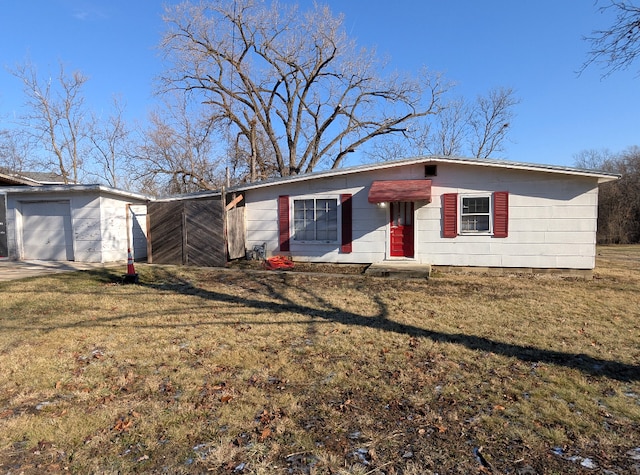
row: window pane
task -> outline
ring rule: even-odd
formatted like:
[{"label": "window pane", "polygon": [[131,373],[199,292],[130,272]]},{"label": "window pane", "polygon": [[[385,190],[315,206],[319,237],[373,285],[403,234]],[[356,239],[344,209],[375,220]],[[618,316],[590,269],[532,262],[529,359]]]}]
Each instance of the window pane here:
[{"label": "window pane", "polygon": [[489,213],[489,197],[477,197],[473,198],[463,198],[462,214],[477,213]]},{"label": "window pane", "polygon": [[323,199],[319,200],[316,200],[316,240],[327,241],[333,241],[337,240],[337,200],[329,199]]},{"label": "window pane", "polygon": [[471,215],[467,216],[461,216],[461,231],[484,232],[489,231],[489,215]]},{"label": "window pane", "polygon": [[294,240],[313,240],[315,235],[314,224],[314,200],[294,200]]}]

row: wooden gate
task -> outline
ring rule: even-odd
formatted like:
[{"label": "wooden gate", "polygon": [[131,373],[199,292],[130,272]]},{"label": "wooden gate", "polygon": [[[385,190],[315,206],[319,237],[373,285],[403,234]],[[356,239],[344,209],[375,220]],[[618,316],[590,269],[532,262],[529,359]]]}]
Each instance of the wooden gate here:
[{"label": "wooden gate", "polygon": [[226,265],[226,257],[223,218],[224,214],[222,201],[218,198],[208,199],[160,202],[150,202],[148,206],[149,234],[148,263],[188,265],[208,267],[222,266]]}]

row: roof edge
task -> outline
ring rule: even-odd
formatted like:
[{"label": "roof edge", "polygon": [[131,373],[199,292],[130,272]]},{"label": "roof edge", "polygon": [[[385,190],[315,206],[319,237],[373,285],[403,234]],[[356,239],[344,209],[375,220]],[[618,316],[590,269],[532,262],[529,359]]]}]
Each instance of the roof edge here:
[{"label": "roof edge", "polygon": [[118,196],[136,199],[142,201],[149,201],[152,199],[150,196],[139,193],[131,192],[106,186],[99,184],[91,184],[87,185],[81,184],[70,184],[66,185],[48,185],[26,186],[0,186],[0,192],[7,193],[29,193],[38,194],[50,192],[71,193],[78,193],[83,192],[96,191]]},{"label": "roof edge", "polygon": [[426,163],[444,163],[502,168],[554,173],[597,178],[599,183],[617,180],[621,175],[604,171],[554,165],[521,162],[498,159],[487,159],[439,156],[419,156],[411,158],[374,163],[321,171],[306,174],[275,178],[259,182],[238,185],[230,187],[227,191],[241,191],[309,180],[384,169]]},{"label": "roof edge", "polygon": [[0,172],[0,179],[12,182],[12,185],[3,185],[6,186],[36,186],[40,185],[40,183],[32,179],[13,174],[9,174]]}]

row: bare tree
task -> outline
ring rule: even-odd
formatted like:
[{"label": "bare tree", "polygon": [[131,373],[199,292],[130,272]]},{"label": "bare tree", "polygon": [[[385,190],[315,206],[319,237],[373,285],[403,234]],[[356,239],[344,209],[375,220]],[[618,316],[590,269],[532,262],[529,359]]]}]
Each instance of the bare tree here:
[{"label": "bare tree", "polygon": [[384,66],[376,61],[375,52],[357,48],[345,33],[341,17],[334,17],[328,7],[315,5],[309,12],[273,1],[270,5],[258,0],[212,0],[194,4],[184,3],[169,8],[165,19],[170,28],[161,44],[165,54],[174,63],[164,79],[167,88],[177,88],[194,94],[209,106],[209,116],[213,122],[226,121],[231,137],[237,137],[242,150],[249,151],[250,160],[276,169],[281,176],[311,172],[318,166],[339,167],[347,154],[375,138],[403,133],[415,119],[439,112],[439,97],[445,89],[438,76],[425,71],[415,78],[398,75],[382,77],[380,73]]},{"label": "bare tree", "polygon": [[5,130],[0,130],[0,171],[5,172],[12,172],[33,171],[34,165],[30,158],[30,144],[28,138],[21,129],[7,129]]},{"label": "bare tree", "polygon": [[461,155],[468,135],[469,115],[469,107],[462,98],[457,98],[449,102],[445,108],[434,118],[435,125],[433,133],[426,140],[427,149],[431,154],[447,156],[452,156]]},{"label": "bare tree", "polygon": [[604,183],[599,187],[598,219],[597,240],[601,244],[636,243],[640,242],[640,147],[635,146],[615,154],[605,150],[601,151],[591,150],[580,152],[575,158],[576,165],[584,168],[597,169],[620,174],[622,179],[616,181]]},{"label": "bare tree", "polygon": [[252,126],[252,133],[250,141],[246,141],[241,133],[236,134],[233,140],[228,141],[228,145],[226,154],[227,158],[228,168],[230,173],[229,177],[233,182],[240,183],[253,182],[258,180],[262,180],[279,175],[279,169],[276,161],[272,159],[272,154],[269,154],[270,145],[267,137],[256,128],[254,123]]},{"label": "bare tree", "polygon": [[489,158],[504,150],[504,142],[508,139],[509,126],[514,117],[513,108],[520,102],[511,88],[493,88],[485,95],[480,95],[471,103],[461,97],[454,98],[443,104],[439,113],[420,120],[409,129],[404,140],[388,140],[368,152],[375,161],[411,155],[472,156],[478,158]]},{"label": "bare tree", "polygon": [[470,111],[469,117],[470,135],[470,146],[471,154],[477,158],[488,158],[504,150],[504,142],[511,122],[514,116],[513,107],[520,102],[515,96],[513,90],[509,88],[494,88],[485,96],[479,96]]},{"label": "bare tree", "polygon": [[[216,124],[207,119],[203,119],[203,113],[191,110],[184,96],[171,103],[167,102],[161,113],[157,111],[150,114],[148,129],[142,132],[142,138],[132,155],[132,171],[141,191],[156,195],[218,189],[223,184],[224,168],[224,159],[215,159],[213,138]],[[225,155],[219,151],[219,156]]]},{"label": "bare tree", "polygon": [[602,13],[614,12],[615,19],[612,25],[606,29],[593,31],[590,35],[584,38],[591,46],[587,59],[579,71],[582,72],[593,63],[597,63],[603,66],[605,72],[603,76],[608,76],[614,72],[630,67],[640,55],[640,7],[630,0],[608,0],[607,4],[598,8]]},{"label": "bare tree", "polygon": [[120,187],[127,189],[131,186],[124,175],[127,164],[128,152],[130,137],[130,132],[124,119],[124,106],[120,98],[113,96],[113,111],[105,120],[93,114],[88,128],[89,132],[87,136],[92,146],[88,153],[93,166],[91,170],[87,171],[88,175],[95,176],[100,180],[115,188]]},{"label": "bare tree", "polygon": [[28,114],[24,117],[26,130],[30,131],[34,139],[39,142],[42,148],[51,153],[52,158],[46,158],[42,166],[59,172],[65,183],[79,183],[82,161],[81,147],[86,137],[86,119],[82,89],[88,78],[78,71],[74,71],[70,76],[65,73],[64,67],[61,63],[56,83],[51,78],[43,79],[38,76],[34,64],[26,63],[14,69],[13,74],[22,81],[27,99]]},{"label": "bare tree", "polygon": [[574,155],[574,162],[575,166],[581,168],[589,170],[600,170],[615,173],[615,167],[616,156],[610,150],[606,149],[597,150],[595,149],[589,149],[587,150],[583,150]]}]

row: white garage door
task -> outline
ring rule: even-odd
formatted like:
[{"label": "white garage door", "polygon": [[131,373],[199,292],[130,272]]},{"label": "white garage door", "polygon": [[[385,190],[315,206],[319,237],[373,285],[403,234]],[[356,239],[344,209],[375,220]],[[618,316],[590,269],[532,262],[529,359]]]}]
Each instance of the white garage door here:
[{"label": "white garage door", "polygon": [[23,259],[49,260],[74,260],[73,251],[70,206],[70,201],[42,201],[40,202],[23,202],[21,207],[22,215]]}]

